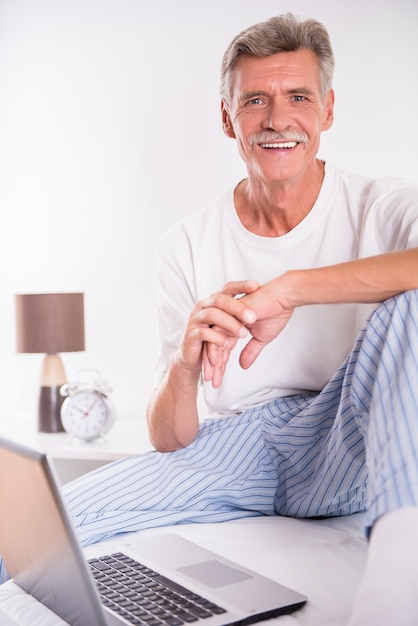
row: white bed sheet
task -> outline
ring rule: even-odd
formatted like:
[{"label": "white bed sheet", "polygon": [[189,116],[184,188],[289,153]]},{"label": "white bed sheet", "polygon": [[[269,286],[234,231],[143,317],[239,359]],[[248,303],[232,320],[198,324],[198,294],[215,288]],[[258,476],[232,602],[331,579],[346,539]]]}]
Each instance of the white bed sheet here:
[{"label": "white bed sheet", "polygon": [[[308,598],[307,605],[297,612],[269,620],[270,625],[275,623],[279,626],[345,626],[365,567],[367,547],[363,527],[363,513],[350,516],[323,520],[298,520],[280,517],[257,517],[217,524],[192,524],[142,531],[150,535],[159,535],[174,532],[276,580],[305,594]],[[0,587],[0,606],[5,613],[16,621],[17,626],[61,626],[65,623],[21,590],[12,580]],[[135,535],[110,541],[86,549],[86,557],[113,550],[115,545],[128,544]]]}]

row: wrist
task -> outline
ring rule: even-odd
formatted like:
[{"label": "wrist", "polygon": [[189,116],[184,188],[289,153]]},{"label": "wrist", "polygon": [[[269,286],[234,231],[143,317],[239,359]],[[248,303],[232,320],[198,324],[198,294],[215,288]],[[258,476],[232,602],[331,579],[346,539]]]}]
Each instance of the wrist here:
[{"label": "wrist", "polygon": [[178,385],[188,388],[191,386],[197,386],[201,375],[201,365],[197,368],[192,367],[186,362],[179,349],[171,356],[169,363],[169,368],[170,378],[174,379]]},{"label": "wrist", "polygon": [[331,304],[347,302],[364,301],[359,299],[358,289],[353,284],[353,270],[347,271],[351,263],[345,263],[343,264],[308,269],[296,270],[290,270],[278,278],[283,279],[281,287],[284,291],[285,302],[284,306],[288,305],[290,309],[305,305],[320,304]]},{"label": "wrist", "polygon": [[309,270],[289,270],[275,279],[278,298],[281,305],[286,309],[292,310],[297,307],[310,304],[309,297],[310,288],[309,281]]}]

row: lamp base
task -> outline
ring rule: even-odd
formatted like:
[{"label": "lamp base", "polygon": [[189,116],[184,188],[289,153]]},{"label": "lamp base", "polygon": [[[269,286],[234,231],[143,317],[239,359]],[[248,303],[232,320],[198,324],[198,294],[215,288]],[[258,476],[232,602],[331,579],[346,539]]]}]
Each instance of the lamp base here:
[{"label": "lamp base", "polygon": [[60,413],[62,404],[64,400],[60,393],[60,386],[42,386],[40,390],[38,418],[38,431],[46,433],[51,433],[64,432],[64,429],[62,425]]},{"label": "lamp base", "polygon": [[38,429],[40,432],[51,433],[64,432],[61,420],[60,412],[64,399],[60,393],[60,388],[66,381],[66,376],[62,361],[60,356],[56,354],[49,354],[44,356],[41,369],[40,388],[38,419]]}]

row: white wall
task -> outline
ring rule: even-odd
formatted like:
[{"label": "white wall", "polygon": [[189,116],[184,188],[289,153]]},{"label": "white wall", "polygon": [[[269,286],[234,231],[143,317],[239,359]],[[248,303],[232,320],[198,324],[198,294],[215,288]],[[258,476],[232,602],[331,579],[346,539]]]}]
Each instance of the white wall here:
[{"label": "white wall", "polygon": [[64,355],[68,377],[73,378],[81,367],[97,367],[114,388],[114,399],[121,419],[141,418],[152,386],[155,338],[154,291],[154,244],[156,237],[177,220],[216,197],[245,173],[232,142],[221,134],[217,77],[222,53],[232,37],[247,25],[288,10],[322,20],[330,31],[336,55],[336,123],[323,139],[321,156],[340,165],[372,175],[392,173],[418,180],[418,127],[416,115],[418,98],[418,4],[416,0],[256,0],[27,0],[0,0],[0,374],[1,402],[0,415],[35,411],[40,355],[15,355],[14,292],[84,290],[86,301],[86,352]]}]

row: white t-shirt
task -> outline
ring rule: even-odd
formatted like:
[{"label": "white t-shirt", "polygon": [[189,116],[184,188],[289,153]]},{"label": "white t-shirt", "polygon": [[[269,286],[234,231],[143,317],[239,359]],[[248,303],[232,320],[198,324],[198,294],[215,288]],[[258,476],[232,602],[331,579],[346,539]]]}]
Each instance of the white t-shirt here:
[{"label": "white t-shirt", "polygon": [[[374,180],[327,165],[322,188],[315,204],[307,216],[287,234],[274,238],[255,235],[244,228],[235,211],[232,188],[215,204],[192,214],[172,228],[158,241],[158,268],[157,272],[160,348],[157,361],[156,382],[157,387],[166,372],[170,356],[178,346],[194,304],[220,289],[227,281],[253,279],[262,284],[290,269],[314,268],[406,248],[418,246],[418,187],[413,182],[389,178]],[[210,413],[220,414],[237,412],[282,396],[321,390],[338,368],[351,350],[358,333],[374,305],[339,304],[335,305],[312,305],[297,308],[283,332],[264,349],[254,364],[246,371],[239,366],[238,356],[247,339],[239,341],[230,358],[221,388],[215,390],[208,384],[204,384],[204,396]]]}]

